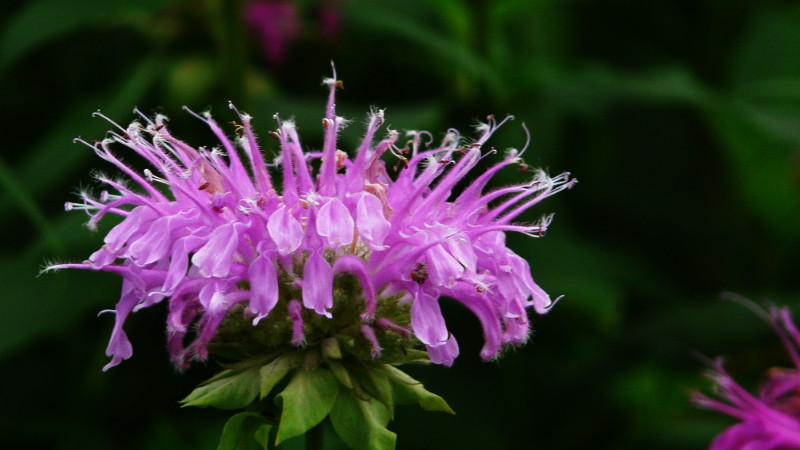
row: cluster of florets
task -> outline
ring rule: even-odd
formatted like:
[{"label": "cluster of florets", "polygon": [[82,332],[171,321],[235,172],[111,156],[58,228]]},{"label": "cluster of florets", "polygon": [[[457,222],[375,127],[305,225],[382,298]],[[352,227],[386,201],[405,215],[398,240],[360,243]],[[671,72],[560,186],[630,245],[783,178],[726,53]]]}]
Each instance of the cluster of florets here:
[{"label": "cluster of florets", "polygon": [[773,307],[767,312],[757,311],[767,319],[786,348],[795,366],[791,369],[772,368],[766,373],[766,378],[757,396],[751,394],[736,382],[725,370],[720,359],[713,361],[713,370],[709,371],[709,376],[715,383],[716,393],[726,401],[713,399],[698,393],[693,394],[693,400],[696,404],[717,410],[742,421],[728,428],[712,442],[711,450],[753,449],[774,450],[800,448],[800,332],[792,320],[789,309]]},{"label": "cluster of florets", "polygon": [[[423,345],[432,361],[450,366],[458,354],[457,340],[448,330],[438,302],[444,296],[457,300],[478,316],[486,340],[480,356],[492,359],[505,344],[521,344],[529,336],[528,308],[543,314],[552,304],[550,297],[532,280],[528,263],[505,246],[505,232],[514,231],[533,236],[543,236],[551,217],[534,224],[516,224],[511,221],[541,200],[576,183],[565,173],[552,177],[538,170],[524,183],[484,192],[488,182],[504,167],[521,162],[521,153],[512,149],[504,159],[482,172],[457,194],[455,189],[484,156],[483,145],[500,125],[492,118],[478,126],[479,138],[468,142],[450,129],[437,147],[427,132],[411,132],[406,143],[398,145],[399,133],[390,129],[382,140],[375,137],[385,118],[382,109],[370,113],[365,137],[352,158],[337,148],[337,137],[346,120],[335,114],[335,93],[341,81],[326,79],[330,92],[323,125],[324,143],[320,152],[303,152],[294,122],[279,120],[273,135],[281,149],[273,164],[266,164],[251,127],[251,117],[233,108],[239,119],[230,138],[208,113],[196,116],[207,124],[222,144],[215,149],[194,148],[170,135],[163,115],[119,127],[104,140],[85,144],[116,167],[138,187],[101,175],[98,179],[115,191],[95,198],[83,193],[81,203],[68,203],[67,208],[87,210],[90,228],[109,212],[124,219],[106,235],[103,246],[82,263],[50,265],[50,269],[77,268],[116,273],[123,278],[121,298],[113,311],[116,320],[106,353],[112,358],[106,369],[132,356],[132,347],[122,327],[130,313],[168,299],[168,344],[174,363],[183,368],[193,359],[207,359],[210,345],[246,323],[271,351],[281,346],[301,347],[325,334],[349,336],[350,344],[361,342],[372,359],[383,358],[394,343]],[[112,153],[112,145],[128,147],[153,167],[139,173]],[[278,189],[267,166],[278,167],[282,188]],[[396,173],[388,174],[383,155],[395,159]]]}]

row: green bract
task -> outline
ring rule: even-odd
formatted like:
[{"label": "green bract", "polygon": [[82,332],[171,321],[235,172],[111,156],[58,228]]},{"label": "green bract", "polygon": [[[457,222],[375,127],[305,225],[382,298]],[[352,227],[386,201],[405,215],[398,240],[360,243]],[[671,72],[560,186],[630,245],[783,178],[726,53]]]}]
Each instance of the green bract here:
[{"label": "green bract", "polygon": [[[385,427],[394,416],[394,404],[416,404],[427,410],[454,413],[444,399],[425,389],[422,384],[391,364],[380,363],[364,364],[335,350],[326,350],[336,346],[335,340],[326,340],[326,344],[303,351],[297,350],[270,358],[241,362],[204,382],[182,401],[184,406],[213,407],[224,409],[243,409],[247,410],[231,417],[225,426],[218,450],[244,449],[254,441],[269,449],[291,438],[305,434],[329,417],[335,431],[348,446],[355,449],[394,449],[396,436]],[[418,358],[418,351],[408,355],[409,360]]]}]

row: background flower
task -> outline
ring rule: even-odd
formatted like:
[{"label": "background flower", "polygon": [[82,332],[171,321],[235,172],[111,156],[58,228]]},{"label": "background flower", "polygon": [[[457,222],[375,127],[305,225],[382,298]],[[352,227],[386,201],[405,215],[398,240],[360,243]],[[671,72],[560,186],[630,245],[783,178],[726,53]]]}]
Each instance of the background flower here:
[{"label": "background flower", "polygon": [[735,381],[723,367],[722,359],[715,360],[708,376],[715,384],[715,393],[719,400],[699,393],[692,395],[695,404],[730,415],[741,422],[728,428],[713,440],[711,450],[721,450],[746,448],[773,449],[787,449],[800,447],[800,353],[800,333],[792,319],[788,308],[772,307],[767,313],[756,306],[752,305],[760,315],[767,319],[785,347],[794,365],[791,369],[772,368],[768,371],[757,395],[753,395]]}]

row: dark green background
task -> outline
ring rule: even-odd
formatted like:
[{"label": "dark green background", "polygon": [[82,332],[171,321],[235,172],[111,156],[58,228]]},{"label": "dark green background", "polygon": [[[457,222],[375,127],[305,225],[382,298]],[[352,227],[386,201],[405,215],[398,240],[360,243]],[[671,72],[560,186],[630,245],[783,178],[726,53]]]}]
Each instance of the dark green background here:
[{"label": "dark green background", "polygon": [[[444,312],[463,349],[453,368],[419,367],[408,370],[449,401],[457,416],[400,407],[390,428],[398,433],[398,449],[703,448],[731,419],[690,406],[689,392],[710,387],[702,377],[703,362],[693,354],[728,355],[728,368],[751,389],[765,368],[789,362],[768,326],[743,307],[718,299],[723,290],[800,307],[798,264],[800,217],[800,4],[795,1],[692,0],[506,1],[341,0],[342,28],[336,40],[321,38],[314,1],[299,2],[304,31],[280,64],[265,64],[255,38],[242,27],[234,1],[6,0],[0,7],[0,109],[3,141],[0,163],[0,290],[0,447],[15,449],[214,449],[226,415],[217,411],[180,409],[176,403],[215,367],[196,367],[180,375],[169,365],[164,343],[163,306],[136,313],[126,325],[136,356],[105,374],[100,371],[113,318],[94,314],[116,303],[120,282],[115,276],[74,271],[35,276],[47,261],[83,260],[101,243],[103,234],[87,231],[81,212],[65,213],[62,206],[81,188],[93,188],[91,170],[111,171],[88,148],[70,143],[75,136],[99,140],[109,125],[89,115],[98,108],[123,124],[133,119],[132,108],[169,114],[173,133],[196,145],[213,145],[212,135],[179,107],[210,108],[221,123],[234,118],[225,105],[229,99],[251,114],[261,135],[274,128],[273,113],[296,117],[306,146],[318,146],[326,92],[320,85],[333,59],[346,88],[339,96],[340,113],[355,120],[343,137],[341,148],[353,150],[369,106],[386,107],[387,122],[397,129],[427,129],[439,137],[450,126],[469,134],[470,123],[491,113],[518,117],[492,140],[497,149],[524,145],[523,121],[533,133],[527,162],[555,174],[568,169],[581,181],[575,188],[534,207],[522,220],[556,212],[550,234],[544,240],[514,236],[509,245],[530,261],[535,279],[552,295],[566,298],[546,316],[531,318],[536,332],[526,347],[508,350],[499,362],[482,363],[477,356],[482,338],[476,318],[448,302]],[[526,175],[508,169],[498,183],[517,182]],[[297,449],[301,438],[284,446]]]}]

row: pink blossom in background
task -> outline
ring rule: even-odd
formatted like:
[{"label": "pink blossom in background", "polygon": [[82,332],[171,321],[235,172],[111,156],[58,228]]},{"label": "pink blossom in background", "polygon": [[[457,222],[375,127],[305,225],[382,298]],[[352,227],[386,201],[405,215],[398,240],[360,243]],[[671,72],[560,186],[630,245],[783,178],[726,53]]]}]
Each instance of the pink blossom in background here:
[{"label": "pink blossom in background", "polygon": [[342,15],[337,2],[332,0],[322,0],[320,5],[317,10],[320,30],[323,37],[327,39],[335,39],[339,34],[342,27]]},{"label": "pink blossom in background", "polygon": [[[250,30],[258,38],[265,60],[272,64],[278,64],[284,61],[291,44],[300,38],[304,28],[302,12],[293,1],[279,0],[259,0],[245,3],[243,10],[243,20]],[[342,16],[339,2],[331,0],[323,0],[312,4],[313,20],[317,22],[311,24],[322,38],[329,41],[334,39],[339,35],[342,25]]]},{"label": "pink blossom in background", "polygon": [[717,410],[738,419],[740,422],[728,428],[713,441],[710,448],[714,450],[756,449],[761,450],[787,450],[800,448],[800,352],[800,333],[792,319],[789,309],[772,307],[766,317],[786,348],[794,364],[794,368],[788,369],[773,368],[767,372],[766,379],[756,396],[751,394],[737,383],[725,370],[720,359],[715,360],[709,376],[715,383],[715,392],[721,401],[698,393],[693,394],[693,400],[696,404]]},{"label": "pink blossom in background", "polygon": [[263,49],[265,59],[271,63],[278,63],[284,60],[289,45],[300,36],[301,28],[300,15],[293,1],[276,1],[265,0],[248,2],[244,6],[243,11],[245,23],[258,38]]}]

